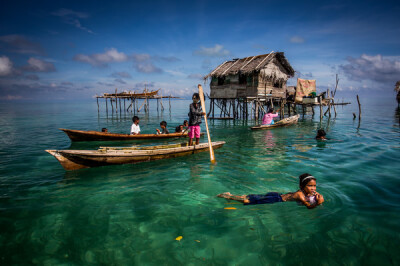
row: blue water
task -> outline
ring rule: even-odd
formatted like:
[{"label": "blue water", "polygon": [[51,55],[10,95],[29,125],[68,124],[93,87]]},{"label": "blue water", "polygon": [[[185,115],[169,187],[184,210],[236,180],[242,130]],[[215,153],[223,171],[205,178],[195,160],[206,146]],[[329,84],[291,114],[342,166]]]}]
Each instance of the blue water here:
[{"label": "blue water", "polygon": [[[314,118],[309,114],[301,117],[297,125],[266,131],[251,132],[248,127],[254,125],[254,121],[210,121],[211,140],[225,140],[227,145],[215,152],[217,164],[211,167],[208,152],[190,156],[132,165],[109,166],[66,172],[54,157],[43,151],[47,149],[95,149],[101,146],[125,146],[137,144],[121,142],[70,143],[68,137],[57,128],[96,130],[106,127],[112,132],[128,133],[131,125],[131,113],[106,116],[103,105],[98,115],[96,101],[84,103],[0,103],[0,264],[77,265],[103,264],[112,265],[268,265],[299,263],[325,265],[391,265],[400,263],[398,248],[400,244],[400,142],[399,111],[394,101],[376,103],[363,98],[363,116],[360,124],[351,115],[358,112],[356,104],[338,108],[338,116],[319,121],[318,108]],[[317,189],[325,198],[324,205],[311,210],[292,202],[264,205],[246,206],[215,197],[219,193],[229,191],[234,194],[264,193],[269,191],[288,192],[298,190],[298,176],[306,171],[317,178]],[[142,133],[152,133],[162,120],[167,120],[170,130],[187,118],[189,101],[173,100],[171,111],[157,113],[154,101],[150,104],[150,114],[139,113]],[[314,139],[317,130],[321,126],[326,129],[330,141],[318,142]],[[181,241],[174,240],[181,235]]]}]

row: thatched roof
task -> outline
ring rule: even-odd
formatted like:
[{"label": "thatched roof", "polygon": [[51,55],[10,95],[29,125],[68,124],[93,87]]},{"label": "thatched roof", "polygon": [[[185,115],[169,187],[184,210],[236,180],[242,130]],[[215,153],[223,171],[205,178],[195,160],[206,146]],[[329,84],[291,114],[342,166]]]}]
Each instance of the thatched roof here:
[{"label": "thatched roof", "polygon": [[272,53],[248,57],[240,59],[234,59],[223,63],[206,76],[205,75],[204,79],[211,77],[223,77],[229,75],[235,75],[239,73],[244,74],[248,74],[254,72],[258,72],[271,62],[274,60],[278,61],[290,77],[293,77],[295,72],[285,57],[283,52],[275,52],[277,53]]}]

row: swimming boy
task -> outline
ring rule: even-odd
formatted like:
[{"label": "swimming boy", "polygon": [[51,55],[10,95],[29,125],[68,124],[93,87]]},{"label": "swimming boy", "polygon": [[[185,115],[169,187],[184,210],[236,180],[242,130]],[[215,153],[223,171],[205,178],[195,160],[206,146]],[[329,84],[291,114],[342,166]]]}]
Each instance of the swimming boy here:
[{"label": "swimming boy", "polygon": [[326,136],[326,132],[322,129],[319,129],[317,132],[317,134],[316,139],[319,140],[327,140]]},{"label": "swimming boy", "polygon": [[140,120],[139,117],[135,116],[132,119],[133,123],[131,127],[131,135],[136,135],[140,134],[140,128],[139,124]]},{"label": "swimming boy", "polygon": [[169,132],[167,128],[166,129],[167,125],[167,122],[165,121],[161,121],[163,122],[160,122],[161,132],[158,128],[157,130],[156,128],[157,134],[169,134]]},{"label": "swimming boy", "polygon": [[308,208],[311,209],[316,207],[324,202],[323,196],[316,191],[316,178],[311,175],[307,173],[305,173],[299,176],[299,185],[300,189],[298,191],[285,194],[281,194],[276,192],[270,192],[266,194],[252,194],[239,196],[226,192],[216,196],[227,199],[234,200],[244,203],[244,205],[265,204],[270,204],[278,202],[296,201],[304,205]]},{"label": "swimming boy", "polygon": [[200,144],[199,143],[200,135],[200,131],[201,117],[206,114],[202,111],[201,106],[199,102],[200,98],[198,93],[194,93],[192,97],[193,103],[190,104],[190,108],[188,116],[189,116],[189,146],[193,146],[193,139],[195,136],[196,140],[196,145]]}]

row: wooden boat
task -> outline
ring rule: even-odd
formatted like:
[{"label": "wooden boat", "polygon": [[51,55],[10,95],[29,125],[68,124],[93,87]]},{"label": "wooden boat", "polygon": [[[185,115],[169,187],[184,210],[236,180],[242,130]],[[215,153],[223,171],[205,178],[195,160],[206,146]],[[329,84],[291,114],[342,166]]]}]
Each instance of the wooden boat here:
[{"label": "wooden boat", "polygon": [[135,93],[129,92],[113,93],[104,93],[103,96],[108,97],[129,97],[127,98],[136,97],[149,97],[157,95],[159,93],[157,92],[161,89],[149,92]]},{"label": "wooden boat", "polygon": [[262,130],[269,129],[286,126],[294,124],[298,122],[298,119],[300,115],[297,114],[297,115],[286,118],[283,119],[277,122],[272,125],[262,125],[251,127],[251,130]]},{"label": "wooden boat", "polygon": [[[157,146],[137,147],[101,147],[97,150],[45,150],[55,157],[61,164],[65,170],[72,170],[109,165],[128,164],[171,158],[189,155],[196,153],[209,151],[209,143],[204,143],[189,147],[187,143],[180,143],[182,144],[161,145]],[[220,141],[211,143],[214,149],[222,147],[225,143],[224,141]]]},{"label": "wooden boat", "polygon": [[187,137],[188,133],[187,132],[183,133],[158,134],[142,134],[136,135],[124,134],[94,131],[72,130],[68,129],[64,129],[60,128],[60,130],[64,131],[72,141],[110,141],[133,140],[156,139],[176,138]]}]

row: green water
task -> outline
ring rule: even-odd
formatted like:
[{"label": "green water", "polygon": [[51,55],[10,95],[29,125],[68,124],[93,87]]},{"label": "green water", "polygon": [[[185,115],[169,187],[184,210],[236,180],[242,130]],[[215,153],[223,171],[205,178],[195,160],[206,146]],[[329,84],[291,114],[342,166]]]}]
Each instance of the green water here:
[{"label": "green water", "polygon": [[[399,113],[396,102],[371,103],[363,102],[363,117],[360,125],[352,117],[358,106],[338,107],[338,117],[321,122],[331,140],[317,143],[314,137],[320,125],[318,111],[315,117],[307,115],[294,126],[266,131],[251,132],[248,128],[254,122],[232,121],[210,121],[212,140],[226,140],[226,145],[215,152],[217,165],[210,167],[208,152],[178,158],[132,165],[110,166],[65,172],[56,159],[43,150],[48,149],[93,149],[106,143],[70,143],[68,137],[57,128],[97,130],[106,127],[112,132],[129,132],[131,114],[106,117],[103,108],[98,116],[96,102],[84,103],[35,104],[31,103],[1,103],[0,111],[0,264],[77,265],[103,264],[116,265],[272,265],[280,264],[327,265],[388,265],[399,264],[400,226],[400,142]],[[292,202],[269,205],[242,206],[214,196],[228,190],[235,194],[264,193],[269,191],[288,192],[298,190],[298,175],[309,172],[317,177],[318,191],[326,197],[323,206],[309,210]],[[173,110],[158,114],[153,103],[150,115],[140,114],[142,133],[152,133],[161,120],[166,120],[172,128],[187,118],[189,101],[172,101]],[[109,146],[131,145],[135,143],[113,142]],[[184,237],[179,241],[174,240],[179,236]],[[230,211],[224,207],[236,207]]]}]

